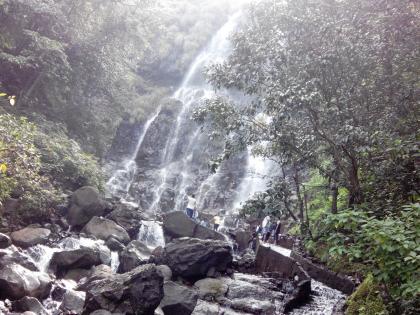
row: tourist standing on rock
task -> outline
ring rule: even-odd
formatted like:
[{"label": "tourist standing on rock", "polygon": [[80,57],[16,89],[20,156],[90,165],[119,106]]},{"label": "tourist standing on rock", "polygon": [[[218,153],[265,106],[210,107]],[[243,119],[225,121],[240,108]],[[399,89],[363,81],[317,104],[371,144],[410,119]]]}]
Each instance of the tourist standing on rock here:
[{"label": "tourist standing on rock", "polygon": [[217,231],[220,225],[221,221],[221,219],[219,215],[218,214],[214,216],[213,220],[214,226],[213,226],[215,231]]},{"label": "tourist standing on rock", "polygon": [[194,194],[191,194],[191,196],[187,196],[188,200],[187,208],[186,209],[186,213],[188,217],[192,219],[194,214],[194,212],[196,209],[197,202]]},{"label": "tourist standing on rock", "polygon": [[268,215],[263,219],[262,226],[262,230],[263,228],[262,235],[262,240],[265,241],[266,241],[267,237],[267,233],[271,232],[270,231],[271,223],[271,219],[269,215]]}]

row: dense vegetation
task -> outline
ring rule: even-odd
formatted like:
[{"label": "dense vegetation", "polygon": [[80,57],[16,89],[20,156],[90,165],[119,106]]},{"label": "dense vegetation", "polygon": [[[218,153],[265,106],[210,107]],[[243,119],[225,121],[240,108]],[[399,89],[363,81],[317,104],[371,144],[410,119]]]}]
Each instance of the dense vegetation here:
[{"label": "dense vegetation", "polygon": [[[271,186],[266,192],[258,195],[244,205],[242,213],[262,216],[266,213],[292,218],[299,228],[293,230],[301,235],[307,248],[318,258],[337,270],[346,271],[360,277],[368,276],[373,287],[380,289],[380,293],[375,293],[376,314],[408,314],[418,307],[420,291],[420,275],[419,164],[419,107],[416,95],[420,65],[418,41],[420,9],[416,1],[320,0],[296,0],[292,1],[262,1],[252,7],[244,25],[235,35],[233,52],[225,63],[212,65],[207,72],[209,80],[215,87],[236,89],[249,96],[249,103],[236,104],[234,99],[219,97],[209,100],[195,112],[195,119],[211,130],[212,137],[218,136],[226,140],[226,150],[216,163],[252,145],[254,153],[276,161],[282,170],[281,174],[272,179]],[[372,314],[363,302],[358,309],[350,306],[348,314]]]}]

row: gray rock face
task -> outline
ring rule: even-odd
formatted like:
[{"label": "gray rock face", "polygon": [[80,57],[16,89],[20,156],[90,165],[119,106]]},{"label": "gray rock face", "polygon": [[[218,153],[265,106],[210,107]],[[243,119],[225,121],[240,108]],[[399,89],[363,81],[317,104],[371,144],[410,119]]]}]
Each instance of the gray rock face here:
[{"label": "gray rock face", "polygon": [[194,221],[188,218],[188,217],[184,212],[180,211],[175,211],[169,213],[164,216],[163,221],[163,230],[165,236],[169,241],[176,238],[185,237],[192,237],[202,239],[225,240],[223,235],[212,230],[204,227],[198,224]]},{"label": "gray rock face", "polygon": [[50,264],[50,268],[57,271],[62,272],[67,271],[73,269],[81,268],[88,269],[94,266],[102,264],[101,256],[99,251],[92,248],[86,248],[88,247],[79,249],[60,251],[62,252],[55,252],[52,257]]},{"label": "gray rock face", "polygon": [[9,247],[12,243],[10,237],[2,233],[0,233],[0,249],[3,249]]},{"label": "gray rock face", "polygon": [[37,267],[32,260],[31,260],[26,256],[20,252],[16,250],[9,253],[4,252],[0,252],[0,268],[14,264],[18,264],[23,267],[32,271],[39,271]]},{"label": "gray rock face", "polygon": [[198,296],[195,291],[185,286],[176,283],[171,281],[169,281],[164,284],[164,296],[161,302],[160,306],[163,311],[165,315],[170,315],[174,314],[181,315],[191,315],[197,303]]},{"label": "gray rock face", "polygon": [[48,240],[49,235],[50,237],[51,231],[44,228],[37,228],[27,227],[25,228],[11,233],[11,239],[14,244],[21,247],[25,248],[37,245],[38,244],[45,244]]},{"label": "gray rock face", "polygon": [[95,216],[86,224],[82,230],[85,234],[92,235],[99,239],[106,240],[112,237],[125,244],[127,244],[130,240],[128,233],[124,229],[124,228],[120,226],[113,221],[108,219],[97,217]]},{"label": "gray rock face", "polygon": [[12,303],[12,307],[13,311],[18,312],[32,312],[39,315],[50,315],[47,311],[43,306],[36,298],[26,296]]},{"label": "gray rock face", "polygon": [[75,291],[69,290],[64,294],[62,303],[60,306],[60,310],[61,310],[65,312],[69,312],[72,314],[80,314],[83,310],[83,308],[85,300],[85,292]]},{"label": "gray rock face", "polygon": [[223,279],[219,279],[208,278],[197,281],[193,286],[197,288],[200,299],[207,300],[213,300],[217,299],[226,295],[229,287],[227,283]]},{"label": "gray rock face", "polygon": [[209,240],[202,240],[194,238],[179,238],[168,244],[165,247],[161,257],[163,263],[169,266],[173,272],[175,276],[180,276],[187,279],[197,280],[205,277],[211,268],[222,273],[225,273],[232,261],[232,256],[231,249],[227,243],[221,241]]},{"label": "gray rock face", "polygon": [[104,214],[106,207],[106,203],[101,197],[97,189],[89,186],[86,186],[81,188],[74,192],[71,198],[70,205],[68,212],[68,221],[70,225],[75,226],[82,226],[88,222],[92,217],[97,216],[101,216]]},{"label": "gray rock face", "polygon": [[113,251],[118,251],[118,252],[124,249],[124,245],[118,240],[112,236],[110,237],[109,237],[105,243],[106,247],[107,245],[109,249]]},{"label": "gray rock face", "polygon": [[124,273],[129,271],[140,265],[147,263],[151,254],[151,252],[148,247],[139,241],[135,240],[135,241],[130,242],[127,246],[119,255],[120,264],[118,268],[118,273]]},{"label": "gray rock face", "polygon": [[0,271],[0,299],[19,299],[28,296],[43,299],[47,297],[51,289],[52,283],[50,278],[47,274],[30,270],[14,263],[3,267]]},{"label": "gray rock face", "polygon": [[141,225],[141,220],[143,219],[141,213],[138,208],[130,207],[127,205],[119,205],[115,210],[108,214],[106,218],[112,220],[124,228],[132,239],[135,238],[138,233],[139,229]]},{"label": "gray rock face", "polygon": [[164,281],[170,281],[172,278],[172,272],[170,268],[168,266],[164,265],[159,265],[155,267],[157,269],[159,274],[163,277]]},{"label": "gray rock face", "polygon": [[238,249],[239,251],[243,251],[247,249],[248,247],[248,243],[251,238],[251,234],[249,231],[239,230],[235,232],[235,239],[238,245]]},{"label": "gray rock face", "polygon": [[90,314],[97,310],[105,310],[110,312],[121,313],[129,315],[133,314],[149,315],[153,315],[155,310],[163,298],[163,279],[158,273],[155,266],[151,264],[140,266],[129,272],[124,274],[114,274],[104,279],[92,282],[87,290],[86,299],[83,314]]}]

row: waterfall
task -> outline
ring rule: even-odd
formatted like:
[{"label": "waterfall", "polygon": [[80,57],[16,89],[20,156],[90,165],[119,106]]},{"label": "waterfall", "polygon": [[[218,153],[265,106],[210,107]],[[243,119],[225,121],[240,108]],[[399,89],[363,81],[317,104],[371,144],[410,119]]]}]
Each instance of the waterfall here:
[{"label": "waterfall", "polygon": [[[197,147],[201,144],[200,139],[202,135],[200,131],[200,127],[195,125],[190,127],[190,122],[191,110],[195,105],[199,105],[204,100],[210,98],[215,95],[213,89],[206,81],[202,73],[206,67],[215,62],[221,62],[226,59],[231,49],[231,44],[228,38],[236,28],[242,13],[238,13],[230,17],[228,21],[216,34],[212,39],[209,45],[198,55],[190,67],[181,85],[172,97],[182,103],[182,108],[178,114],[172,134],[168,139],[163,152],[162,167],[159,172],[159,184],[155,192],[154,197],[149,210],[156,212],[159,208],[163,193],[168,186],[168,179],[175,168],[178,171],[177,186],[170,188],[175,190],[175,195],[174,210],[180,210],[187,192],[187,188],[192,187],[192,191],[200,191],[201,187],[197,187],[197,179],[191,167]],[[183,150],[181,158],[176,156],[175,151],[179,146],[183,146]],[[187,133],[183,132],[183,128],[189,129]]]},{"label": "waterfall", "polygon": [[158,116],[162,108],[159,106],[154,114],[148,119],[144,125],[141,133],[138,140],[134,151],[130,158],[124,162],[121,169],[117,169],[109,180],[106,184],[107,191],[114,196],[118,196],[124,199],[126,199],[130,188],[134,180],[134,177],[137,171],[137,164],[135,160],[137,156],[143,142],[149,129],[152,124]]},{"label": "waterfall", "polygon": [[[243,13],[239,12],[230,17],[214,36],[209,43],[197,56],[191,65],[178,89],[171,96],[180,106],[166,106],[164,111],[159,109],[145,124],[133,154],[113,175],[107,183],[108,192],[121,198],[126,202],[134,201],[143,209],[152,214],[185,209],[186,194],[193,193],[197,195],[199,211],[214,213],[222,208],[229,211],[232,206],[237,206],[255,192],[265,189],[266,176],[270,173],[270,164],[265,160],[254,157],[249,149],[246,160],[242,156],[237,159],[223,162],[215,174],[211,174],[208,165],[209,160],[223,151],[222,143],[213,143],[197,124],[191,120],[191,114],[195,108],[216,95],[213,87],[206,82],[203,72],[209,65],[225,61],[232,49],[230,37],[238,26]],[[240,103],[245,95],[233,95],[232,91],[218,91],[233,98]],[[136,160],[143,164],[137,166]]]},{"label": "waterfall", "polygon": [[163,232],[162,227],[160,223],[155,221],[142,221],[142,225],[141,225],[138,237],[138,240],[141,241],[147,246],[151,249],[155,249],[157,247],[162,246],[162,248],[165,244]]}]

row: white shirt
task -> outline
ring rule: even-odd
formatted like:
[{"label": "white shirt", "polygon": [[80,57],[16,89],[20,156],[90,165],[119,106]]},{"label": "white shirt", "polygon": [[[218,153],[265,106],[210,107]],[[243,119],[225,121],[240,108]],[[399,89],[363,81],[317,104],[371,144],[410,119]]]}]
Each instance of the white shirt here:
[{"label": "white shirt", "polygon": [[268,226],[270,222],[270,217],[268,216],[266,216],[263,221],[262,223],[262,227],[264,228]]},{"label": "white shirt", "polygon": [[195,210],[196,209],[196,205],[197,203],[195,198],[188,196],[188,203],[187,208]]}]

